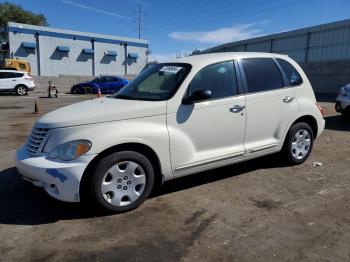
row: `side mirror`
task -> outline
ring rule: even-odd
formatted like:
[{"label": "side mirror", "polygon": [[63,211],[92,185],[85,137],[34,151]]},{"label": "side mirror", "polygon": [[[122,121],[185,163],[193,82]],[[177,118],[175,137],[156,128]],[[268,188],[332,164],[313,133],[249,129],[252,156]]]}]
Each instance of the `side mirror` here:
[{"label": "side mirror", "polygon": [[212,97],[212,92],[208,89],[199,89],[201,90],[196,90],[193,94],[187,97],[184,97],[182,101],[182,104],[191,104],[202,101],[206,100]]}]

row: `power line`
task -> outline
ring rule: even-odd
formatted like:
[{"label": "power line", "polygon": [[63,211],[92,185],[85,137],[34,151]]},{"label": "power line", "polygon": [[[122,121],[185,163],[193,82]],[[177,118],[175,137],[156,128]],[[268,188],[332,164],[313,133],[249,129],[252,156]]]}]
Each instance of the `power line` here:
[{"label": "power line", "polygon": [[[199,20],[194,21],[190,19],[181,21],[185,23],[178,23],[174,22],[170,24],[162,24],[161,26],[157,27],[153,27],[153,29],[156,28],[156,30],[149,30],[149,32],[157,32],[161,30],[163,31],[165,29],[169,29],[180,26],[181,25],[189,25],[193,26],[194,25],[203,24],[203,22],[213,22],[222,21],[229,18],[234,18],[241,17],[253,14],[263,13],[265,12],[269,12],[273,10],[280,9],[285,7],[292,6],[302,3],[305,3],[305,1],[300,0],[291,3],[289,2],[286,4],[281,5],[273,7],[262,9],[264,10],[256,10],[252,12],[240,13],[242,14],[232,16],[231,12],[227,14],[227,10],[223,10],[226,12],[222,12],[221,11],[222,15],[214,16],[218,18],[209,20],[207,18]],[[190,24],[187,23],[190,22]]]},{"label": "power line", "polygon": [[[240,16],[241,15],[240,11],[250,8],[253,8],[267,5],[276,2],[281,2],[281,0],[266,0],[268,1],[264,1],[257,4],[242,6],[239,8],[234,8],[234,10],[232,10],[228,8],[222,9],[210,10],[210,16],[198,16],[196,21],[212,21],[214,20],[209,18],[213,17],[217,17],[218,19],[216,20],[222,20],[223,17],[227,17],[228,16],[231,18],[235,18]],[[182,24],[184,24],[180,22],[195,21],[193,15],[196,14],[201,14],[206,10],[201,10],[201,12],[197,11],[198,12],[189,13],[190,17],[184,15],[172,22],[164,23],[158,26],[152,26],[152,28],[163,28],[166,26],[171,25],[175,25],[177,26]],[[288,0],[288,4],[289,3],[291,2]]]},{"label": "power line", "polygon": [[[201,12],[210,11],[210,15],[212,15],[212,11],[215,10],[223,10],[221,9],[217,9],[218,5],[218,3],[211,0],[210,0],[209,4],[203,4],[203,1],[201,1],[201,6],[206,7],[204,8],[198,8],[198,5],[191,8],[188,6],[186,6],[186,11],[190,11],[189,13],[185,12],[182,6],[182,9],[178,9],[182,12],[178,14],[177,13],[177,17],[181,17],[182,18],[191,15],[197,14]],[[156,18],[151,20],[152,22],[162,20],[163,17],[168,17],[172,14],[176,13],[176,10],[172,9],[168,11],[170,12],[160,12],[162,13],[156,15]],[[231,9],[227,7],[233,7],[235,12],[240,10],[242,9],[240,5],[236,6],[231,5],[233,6],[228,5],[230,6],[225,6],[225,10],[229,9]],[[248,7],[259,5],[260,4],[255,4],[253,5],[249,5]],[[277,1],[279,0],[271,0],[267,2]],[[246,8],[243,4],[243,9]],[[248,1],[244,2],[247,3]],[[255,0],[252,1],[255,2]]]}]

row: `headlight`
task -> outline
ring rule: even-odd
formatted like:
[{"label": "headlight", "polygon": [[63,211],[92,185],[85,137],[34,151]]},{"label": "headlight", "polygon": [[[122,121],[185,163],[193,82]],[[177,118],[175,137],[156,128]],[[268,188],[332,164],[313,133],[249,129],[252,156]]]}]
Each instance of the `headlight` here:
[{"label": "headlight", "polygon": [[77,141],[72,141],[58,146],[49,153],[49,158],[54,159],[58,159],[64,161],[68,161],[73,160],[88,152],[90,149],[92,145],[90,141],[86,140],[75,140]]},{"label": "headlight", "polygon": [[339,96],[341,96],[345,97],[350,96],[350,89],[345,88],[347,87],[343,87],[340,89]]}]

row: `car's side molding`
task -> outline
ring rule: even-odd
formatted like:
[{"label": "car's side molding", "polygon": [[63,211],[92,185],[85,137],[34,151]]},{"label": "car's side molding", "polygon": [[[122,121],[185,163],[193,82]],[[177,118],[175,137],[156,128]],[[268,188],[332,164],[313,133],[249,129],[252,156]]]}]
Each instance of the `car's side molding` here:
[{"label": "car's side molding", "polygon": [[193,173],[197,172],[203,169],[207,169],[214,168],[226,165],[231,164],[237,161],[237,158],[243,157],[244,155],[244,151],[233,154],[225,155],[221,157],[218,157],[206,160],[193,163],[175,168],[174,173],[176,177]]}]

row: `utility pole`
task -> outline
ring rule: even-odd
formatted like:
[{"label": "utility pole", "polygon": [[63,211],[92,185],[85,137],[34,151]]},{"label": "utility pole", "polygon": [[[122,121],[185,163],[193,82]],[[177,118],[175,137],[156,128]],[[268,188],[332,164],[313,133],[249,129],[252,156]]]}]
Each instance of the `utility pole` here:
[{"label": "utility pole", "polygon": [[142,14],[141,10],[142,12],[141,8],[141,4],[139,3],[138,18],[138,38],[141,39],[141,12]]},{"label": "utility pole", "polygon": [[138,34],[138,38],[141,39],[141,35],[144,31],[145,23],[145,18],[146,14],[141,3],[140,2],[136,11],[135,9],[134,24],[135,28],[136,26],[136,30]]}]

